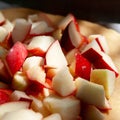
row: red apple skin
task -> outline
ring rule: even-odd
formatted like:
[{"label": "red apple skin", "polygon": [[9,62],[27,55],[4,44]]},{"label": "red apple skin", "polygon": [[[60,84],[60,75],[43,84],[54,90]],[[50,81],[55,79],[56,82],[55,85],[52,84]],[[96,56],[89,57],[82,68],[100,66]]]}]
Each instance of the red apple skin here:
[{"label": "red apple skin", "polygon": [[28,54],[26,47],[24,46],[25,45],[20,42],[16,42],[14,45],[9,51],[6,57],[6,62],[9,70],[12,75],[13,75],[19,70],[20,70],[21,67]]},{"label": "red apple skin", "polygon": [[91,79],[90,78],[90,74],[92,69],[92,66],[90,62],[79,53],[77,53],[75,54],[76,64],[75,71],[76,75],[81,77],[87,80]]},{"label": "red apple skin", "polygon": [[10,101],[10,94],[13,92],[10,90],[4,89],[0,89],[0,104],[2,104]]}]

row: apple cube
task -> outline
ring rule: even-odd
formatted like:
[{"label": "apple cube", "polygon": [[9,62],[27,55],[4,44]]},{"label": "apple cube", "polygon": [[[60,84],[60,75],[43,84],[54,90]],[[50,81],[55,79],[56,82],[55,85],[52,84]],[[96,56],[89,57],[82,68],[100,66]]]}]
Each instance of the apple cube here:
[{"label": "apple cube", "polygon": [[97,40],[94,40],[92,41],[84,47],[84,48],[81,52],[82,55],[86,58],[92,63],[97,59],[101,58],[103,56],[100,54],[101,50],[100,47],[96,41]]},{"label": "apple cube", "polygon": [[115,77],[116,79],[115,74],[114,72],[107,69],[95,69],[91,71],[90,80],[90,81],[98,84],[103,85],[105,92],[106,99],[107,97],[109,99],[113,92],[115,85]]},{"label": "apple cube", "polygon": [[75,79],[75,83],[77,88],[76,95],[77,99],[78,98],[85,103],[92,105],[94,105],[99,108],[102,109],[110,109],[110,107],[107,103],[105,97],[104,87],[101,85],[91,82],[88,81],[79,77]]},{"label": "apple cube", "polygon": [[74,93],[74,92],[76,89],[73,79],[72,75],[70,73],[68,68],[66,67],[64,67],[60,69],[53,78],[52,81],[52,86],[55,91],[62,96],[67,96],[73,93]]},{"label": "apple cube", "polygon": [[28,101],[32,102],[32,100],[25,92],[17,90],[15,90],[15,92],[14,90],[10,96],[11,101]]},{"label": "apple cube", "polygon": [[32,100],[32,102],[30,108],[31,108],[36,112],[38,112],[42,114],[44,118],[45,117],[48,117],[46,116],[50,115],[50,113],[45,106],[42,101],[42,100],[34,96],[30,95],[30,97]]},{"label": "apple cube", "polygon": [[59,115],[61,114],[55,113],[54,113],[42,119],[45,120],[62,120],[61,116]]},{"label": "apple cube", "polygon": [[63,18],[58,24],[58,28],[64,30],[65,30],[65,29],[69,23],[75,19],[75,18],[72,14],[68,14],[65,18],[64,16],[64,20]]},{"label": "apple cube", "polygon": [[114,63],[113,62],[113,61],[109,55],[101,51],[101,52],[98,53],[102,56],[102,57],[98,59],[97,59],[93,62],[93,66],[94,64],[95,68],[100,69],[106,69],[110,70],[114,72],[116,77],[118,77],[119,73]]},{"label": "apple cube", "polygon": [[33,23],[32,22],[32,27],[30,33],[31,37],[32,36],[44,35],[52,33],[54,29],[51,27],[49,27],[45,21],[38,21]]},{"label": "apple cube", "polygon": [[68,66],[66,65],[68,64],[64,54],[60,45],[59,41],[56,40],[49,48],[46,54],[45,58],[46,62],[46,66],[54,68],[60,68],[64,66]]},{"label": "apple cube", "polygon": [[62,97],[54,95],[49,95],[51,96],[46,97],[43,101],[44,104],[51,113],[59,113],[61,115],[62,119],[63,120],[77,120],[78,117],[80,113],[81,108],[80,105],[80,101],[74,97],[72,96],[66,97]]},{"label": "apple cube", "polygon": [[99,109],[92,105],[86,105],[83,110],[82,112],[82,116],[84,120],[104,120],[105,116]]},{"label": "apple cube", "polygon": [[8,102],[1,105],[0,106],[0,120],[1,118],[1,117],[7,113],[18,110],[22,109],[26,109],[27,108],[28,109],[30,105],[30,102],[26,101],[28,102],[24,101],[15,101],[11,102]]},{"label": "apple cube", "polygon": [[27,89],[25,88],[27,88],[29,83],[28,80],[27,76],[23,73],[23,72],[19,71],[15,73],[12,80],[12,88],[14,89],[23,91]]},{"label": "apple cube", "polygon": [[42,114],[34,112],[33,110],[27,109],[22,109],[18,110],[9,112],[2,116],[1,120],[9,120],[7,119],[12,120],[17,120],[15,119],[20,120],[22,120],[20,119],[25,120],[42,120],[43,117]]},{"label": "apple cube", "polygon": [[29,34],[31,29],[31,23],[30,23],[24,19],[20,18],[18,18],[17,20],[16,18],[14,29],[13,27],[12,35],[12,39],[14,43],[18,41],[22,41],[21,42],[25,41],[25,40]]},{"label": "apple cube", "polygon": [[9,69],[8,69],[13,76],[17,71],[19,71],[23,64],[28,54],[26,47],[24,46],[25,45],[20,42],[16,42],[13,46],[9,51],[6,57],[6,63]]},{"label": "apple cube", "polygon": [[101,51],[102,51],[108,54],[109,53],[109,49],[106,38],[104,36],[97,34],[99,35],[90,35],[88,38],[88,40],[93,41],[91,40],[96,40],[99,45],[101,49]]},{"label": "apple cube", "polygon": [[39,56],[29,56],[31,57],[27,57],[23,64],[22,68],[23,72],[25,72],[35,66],[43,66],[44,64],[44,58]]},{"label": "apple cube", "polygon": [[27,47],[28,51],[33,54],[35,55],[44,56],[46,52],[52,43],[54,42],[54,38],[50,36],[37,36],[33,37]]}]

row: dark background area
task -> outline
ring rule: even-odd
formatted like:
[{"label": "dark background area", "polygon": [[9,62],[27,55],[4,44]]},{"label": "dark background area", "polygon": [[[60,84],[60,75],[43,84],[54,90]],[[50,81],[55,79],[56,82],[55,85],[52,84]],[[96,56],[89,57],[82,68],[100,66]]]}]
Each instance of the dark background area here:
[{"label": "dark background area", "polygon": [[120,0],[0,0],[7,3],[11,5],[13,6],[11,7],[16,7],[20,6],[21,7],[25,7],[29,8],[36,9],[49,13],[56,14],[65,15],[69,13],[73,13],[77,18],[82,19],[88,20],[94,22],[115,22],[119,23],[120,21]]}]

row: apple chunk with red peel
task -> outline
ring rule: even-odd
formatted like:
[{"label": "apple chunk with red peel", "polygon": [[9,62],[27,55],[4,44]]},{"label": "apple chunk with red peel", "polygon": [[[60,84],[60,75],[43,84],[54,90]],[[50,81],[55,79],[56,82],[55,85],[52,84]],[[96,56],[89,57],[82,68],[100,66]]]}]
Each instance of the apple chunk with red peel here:
[{"label": "apple chunk with red peel", "polygon": [[78,120],[78,119],[80,112],[81,108],[80,103],[80,101],[73,96],[66,97],[62,97],[54,95],[49,95],[51,96],[46,97],[43,101],[44,104],[48,110],[52,113],[59,113],[61,115],[62,119],[63,120]]},{"label": "apple chunk with red peel", "polygon": [[114,63],[113,62],[113,61],[109,55],[101,51],[100,50],[99,55],[103,56],[101,58],[97,59],[93,62],[93,66],[94,64],[95,68],[100,69],[106,69],[110,70],[114,72],[116,77],[118,77],[119,73]]},{"label": "apple chunk with red peel", "polygon": [[70,72],[69,71],[68,67],[64,67],[60,69],[53,78],[52,81],[52,86],[55,91],[62,96],[67,96],[73,93],[74,93],[74,92],[76,89],[73,79],[73,78]]},{"label": "apple chunk with red peel", "polygon": [[54,42],[54,38],[50,36],[35,36],[37,37],[33,37],[27,47],[28,51],[34,55],[44,56],[46,52],[52,43]]},{"label": "apple chunk with red peel", "polygon": [[99,45],[101,49],[101,51],[102,51],[108,54],[109,52],[109,48],[107,43],[107,39],[106,41],[105,36],[99,35],[100,34],[96,35],[90,35],[88,38],[89,41],[96,40]]},{"label": "apple chunk with red peel", "polygon": [[68,64],[64,54],[60,45],[59,41],[57,39],[49,48],[46,54],[45,58],[46,62],[46,66],[54,68],[60,68],[64,66],[68,66],[66,65]]},{"label": "apple chunk with red peel", "polygon": [[19,71],[23,64],[25,60],[28,55],[27,49],[26,49],[25,45],[20,42],[16,42],[13,46],[9,51],[6,57],[6,64],[8,68],[8,69],[13,76],[17,71]]},{"label": "apple chunk with red peel", "polygon": [[14,29],[13,27],[12,35],[12,39],[14,43],[18,41],[21,41],[22,42],[26,39],[30,32],[31,28],[31,23],[30,23],[24,19],[20,18],[18,19],[16,19]]},{"label": "apple chunk with red peel", "polygon": [[92,71],[90,77],[90,81],[98,84],[103,85],[105,91],[105,95],[107,99],[109,99],[113,92],[115,85],[115,77],[116,79],[115,74],[114,72],[107,69],[95,69],[93,70]]},{"label": "apple chunk with red peel", "polygon": [[79,77],[80,78],[76,78],[75,80],[76,88],[77,86],[76,97],[78,98],[85,103],[92,105],[94,105],[99,108],[102,109],[106,109],[106,110],[108,109],[109,111],[110,107],[105,98],[105,96],[104,87],[101,85],[95,84],[97,83],[90,82],[86,80]]},{"label": "apple chunk with red peel", "polygon": [[20,109],[22,110],[18,110],[10,112],[9,112],[4,115],[3,116],[1,119],[2,120],[9,120],[7,119],[12,120],[17,120],[15,119],[20,120],[22,120],[20,119],[25,120],[42,120],[43,118],[42,114],[34,112],[33,110],[29,109]]},{"label": "apple chunk with red peel", "polygon": [[82,47],[82,45],[86,45],[88,42],[88,41],[80,32],[78,25],[76,21],[71,21],[66,28],[63,33],[62,37],[60,41],[61,42],[61,46],[67,51],[72,50],[70,49]]},{"label": "apple chunk with red peel", "polygon": [[81,52],[82,55],[86,58],[92,63],[97,59],[101,58],[102,56],[100,53],[101,50],[99,45],[96,40],[92,40],[89,44],[87,44]]},{"label": "apple chunk with red peel", "polygon": [[84,108],[82,112],[82,118],[85,120],[104,120],[105,116],[99,109],[92,105],[88,105],[84,106]]},{"label": "apple chunk with red peel", "polygon": [[13,102],[8,102],[1,105],[0,108],[0,120],[2,116],[7,113],[10,112],[22,109],[28,109],[30,106],[30,102],[26,101],[28,102],[24,101],[11,101]]}]

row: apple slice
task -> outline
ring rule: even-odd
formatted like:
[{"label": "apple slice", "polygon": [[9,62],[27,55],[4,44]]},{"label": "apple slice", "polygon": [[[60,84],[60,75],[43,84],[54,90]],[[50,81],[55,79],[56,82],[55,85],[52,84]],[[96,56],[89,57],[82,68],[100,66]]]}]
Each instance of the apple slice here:
[{"label": "apple slice", "polygon": [[90,80],[90,81],[98,84],[103,85],[105,91],[105,95],[107,99],[109,99],[113,92],[115,85],[115,77],[116,79],[115,74],[114,72],[107,69],[95,69],[91,71]]},{"label": "apple slice", "polygon": [[96,67],[94,68],[101,69],[107,69],[112,71],[115,72],[115,76],[118,77],[119,73],[114,63],[113,62],[113,61],[109,55],[101,51],[100,53],[99,51],[99,55],[103,56],[101,57],[100,58],[95,60],[93,63],[93,65]]},{"label": "apple slice", "polygon": [[68,66],[66,65],[68,64],[64,54],[61,48],[59,41],[56,40],[49,48],[46,54],[45,58],[46,62],[46,66],[54,68],[60,68],[64,66]]},{"label": "apple slice", "polygon": [[92,105],[88,105],[84,106],[84,108],[82,112],[82,116],[84,120],[104,120],[105,116],[99,109]]},{"label": "apple slice", "polygon": [[24,101],[15,101],[11,102],[8,102],[1,105],[0,106],[0,120],[2,116],[9,112],[10,112],[22,109],[26,109],[27,108],[28,109],[30,105],[30,102],[26,101],[28,102]]},{"label": "apple slice", "polygon": [[32,14],[28,15],[28,19],[27,17],[28,21],[28,22],[33,23],[39,21],[39,19],[38,14]]},{"label": "apple slice", "polygon": [[43,102],[44,104],[48,110],[52,113],[59,113],[61,115],[62,119],[63,120],[78,120],[78,119],[80,112],[81,109],[80,105],[80,101],[73,96],[66,97],[62,97],[55,95],[51,95],[47,97],[43,100]]},{"label": "apple slice", "polygon": [[51,114],[47,109],[43,103],[44,102],[40,99],[34,96],[30,95],[31,100],[32,98],[31,108],[36,112],[38,112],[42,114],[44,118],[45,117],[46,117]]},{"label": "apple slice", "polygon": [[4,13],[0,12],[0,25],[3,25],[5,23],[6,19],[3,14]]},{"label": "apple slice", "polygon": [[101,50],[99,45],[96,40],[92,40],[89,44],[87,44],[81,52],[82,55],[86,58],[92,63],[97,59],[101,58],[102,56],[100,53]]},{"label": "apple slice", "polygon": [[25,72],[30,69],[34,66],[43,66],[44,64],[44,58],[39,56],[29,56],[31,57],[27,57],[23,64],[22,69],[23,72]]},{"label": "apple slice", "polygon": [[33,37],[27,47],[28,51],[33,54],[35,55],[44,56],[46,52],[50,46],[54,41],[54,38],[50,36],[35,36],[37,37]]},{"label": "apple slice", "polygon": [[20,19],[16,19],[14,28],[13,29],[12,34],[12,38],[14,43],[18,41],[22,41],[21,42],[25,41],[25,40],[30,32],[31,28],[31,23],[27,22],[25,19],[19,18]]},{"label": "apple slice", "polygon": [[66,67],[64,67],[60,69],[53,78],[52,81],[52,86],[55,91],[62,96],[67,96],[73,93],[74,93],[74,92],[76,89],[73,79],[72,75],[70,73],[68,68]]},{"label": "apple slice", "polygon": [[58,28],[64,30],[65,30],[65,29],[69,23],[75,19],[75,17],[71,14],[69,14],[61,20],[58,24]]},{"label": "apple slice", "polygon": [[104,38],[106,37],[98,34],[96,35],[90,35],[88,38],[89,41],[96,40],[99,45],[101,49],[101,51],[102,51],[108,54],[109,52],[109,48],[107,42],[108,41]]},{"label": "apple slice", "polygon": [[94,105],[99,108],[102,109],[110,109],[110,107],[107,103],[105,97],[104,87],[101,85],[91,82],[88,81],[79,77],[80,78],[76,78],[75,80],[76,88],[77,86],[76,97],[78,98],[85,103],[92,105]]},{"label": "apple slice", "polygon": [[3,116],[1,119],[2,120],[9,120],[7,119],[12,120],[17,120],[15,119],[20,120],[22,120],[20,119],[25,120],[42,120],[43,117],[42,114],[34,112],[33,110],[27,109],[22,109],[18,110],[9,112],[4,115]]},{"label": "apple slice", "polygon": [[27,89],[25,88],[27,88],[29,83],[28,80],[27,76],[22,72],[21,71],[17,71],[14,75],[12,81],[11,87],[14,89],[23,91]]},{"label": "apple slice", "polygon": [[15,92],[14,90],[10,96],[11,101],[25,101],[28,102],[26,101],[32,102],[32,100],[25,92],[17,90],[15,90]]},{"label": "apple slice", "polygon": [[71,21],[68,25],[64,31],[60,42],[61,42],[61,46],[67,51],[68,51],[74,48],[81,48],[82,50],[82,47],[86,45],[88,42],[88,41],[80,32],[79,26],[77,22],[78,21]]},{"label": "apple slice", "polygon": [[42,119],[45,120],[62,120],[61,116],[59,115],[61,114],[55,113],[54,113]]},{"label": "apple slice", "polygon": [[13,46],[9,51],[6,57],[6,63],[11,74],[13,75],[18,71],[19,71],[23,64],[28,54],[26,47],[24,46],[25,45],[20,42],[16,42]]},{"label": "apple slice", "polygon": [[31,36],[46,35],[47,35],[53,32],[54,30],[54,28],[48,26],[46,22],[44,21],[40,21],[32,23],[32,27],[30,33]]}]

